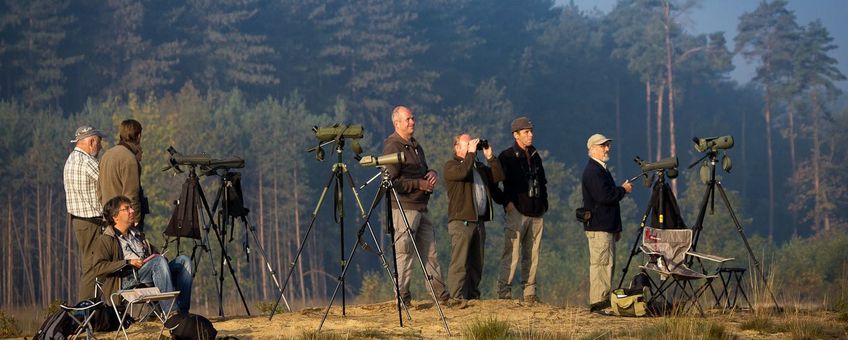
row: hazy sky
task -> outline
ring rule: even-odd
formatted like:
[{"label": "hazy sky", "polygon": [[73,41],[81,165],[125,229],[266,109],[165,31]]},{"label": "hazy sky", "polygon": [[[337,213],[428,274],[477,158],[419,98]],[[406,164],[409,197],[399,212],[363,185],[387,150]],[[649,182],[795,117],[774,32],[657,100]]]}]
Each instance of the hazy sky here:
[{"label": "hazy sky", "polygon": [[[829,54],[838,60],[840,69],[844,75],[848,75],[848,16],[848,0],[788,0],[788,8],[794,12],[799,25],[805,25],[816,19],[820,19],[826,27],[834,39],[833,43],[839,47]],[[700,0],[699,5],[690,11],[687,18],[681,18],[688,32],[696,34],[720,31],[724,31],[731,48],[737,33],[736,29],[739,16],[744,13],[753,11],[762,0]],[[749,81],[753,75],[755,65],[750,65],[742,58],[737,56],[734,60],[735,69],[731,74],[732,78],[743,83]],[[575,4],[585,11],[596,9],[607,14],[614,6],[617,0],[574,0]],[[844,91],[848,92],[848,81],[843,81],[838,84]],[[567,4],[571,0],[555,0],[559,4]]]}]

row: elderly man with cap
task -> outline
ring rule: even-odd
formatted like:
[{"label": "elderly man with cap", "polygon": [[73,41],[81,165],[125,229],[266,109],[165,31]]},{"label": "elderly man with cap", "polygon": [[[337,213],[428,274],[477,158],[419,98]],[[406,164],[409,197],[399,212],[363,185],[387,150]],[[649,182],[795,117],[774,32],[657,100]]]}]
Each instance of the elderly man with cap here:
[{"label": "elderly man with cap", "polygon": [[548,209],[548,203],[546,187],[546,178],[541,158],[533,144],[533,125],[527,117],[519,117],[512,122],[511,126],[515,144],[501,152],[498,158],[501,164],[505,178],[503,182],[503,195],[498,199],[498,203],[503,204],[506,216],[504,236],[505,243],[500,265],[500,272],[498,278],[498,298],[503,299],[512,299],[512,284],[520,256],[522,264],[521,279],[524,302],[531,305],[539,301],[536,292],[536,277],[543,226],[543,215]]},{"label": "elderly man with cap", "polygon": [[94,298],[95,294],[94,276],[91,270],[92,262],[90,249],[105,223],[101,216],[102,207],[98,198],[97,185],[99,174],[97,155],[101,149],[101,141],[105,134],[90,126],[81,126],[76,131],[74,137],[70,142],[76,145],[67,159],[63,171],[64,184],[66,196],[66,206],[80,251],[82,276],[78,288],[79,300]]},{"label": "elderly man with cap", "polygon": [[587,144],[589,160],[582,174],[582,186],[583,208],[591,210],[591,219],[584,226],[590,254],[589,280],[590,284],[589,298],[590,302],[590,311],[599,312],[609,306],[609,297],[615,257],[615,243],[620,239],[622,227],[619,202],[632,190],[632,184],[626,180],[621,186],[616,186],[612,176],[607,168],[607,163],[612,140],[601,134],[594,134],[588,139]]}]

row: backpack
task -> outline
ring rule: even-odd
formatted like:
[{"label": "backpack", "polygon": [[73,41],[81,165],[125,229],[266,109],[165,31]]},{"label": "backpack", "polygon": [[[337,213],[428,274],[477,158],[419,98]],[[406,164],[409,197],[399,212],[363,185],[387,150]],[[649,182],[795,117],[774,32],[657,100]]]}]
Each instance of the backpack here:
[{"label": "backpack", "polygon": [[187,340],[191,339],[206,340],[211,340],[215,339],[217,335],[217,331],[213,326],[210,320],[200,315],[187,313],[185,314],[177,314],[168,319],[165,323],[165,327],[169,329],[171,334],[171,338],[177,340]]},{"label": "backpack", "polygon": [[77,326],[73,319],[63,310],[59,309],[49,315],[39,328],[38,331],[34,337],[34,339],[64,339],[73,334]]}]

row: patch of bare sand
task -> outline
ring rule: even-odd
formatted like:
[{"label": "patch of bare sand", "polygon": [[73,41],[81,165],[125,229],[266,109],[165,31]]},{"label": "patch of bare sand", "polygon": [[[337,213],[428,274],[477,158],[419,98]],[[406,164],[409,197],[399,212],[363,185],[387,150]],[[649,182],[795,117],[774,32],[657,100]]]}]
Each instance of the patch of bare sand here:
[{"label": "patch of bare sand", "polygon": [[[722,313],[712,310],[704,320],[693,316],[680,318],[662,317],[632,318],[608,316],[591,313],[583,306],[558,307],[541,303],[527,307],[516,300],[472,300],[466,309],[442,307],[452,336],[460,339],[476,321],[495,319],[508,322],[513,332],[525,334],[531,331],[535,334],[542,334],[558,338],[577,338],[607,334],[617,338],[638,338],[640,328],[671,323],[675,324],[689,320],[698,320],[720,324],[737,337],[755,339],[774,339],[785,338],[786,334],[766,334],[756,331],[740,330],[740,323],[754,316],[750,312]],[[416,307],[409,309],[411,320],[404,315],[404,327],[399,327],[398,314],[394,301],[373,304],[347,305],[346,316],[341,316],[341,306],[334,305],[322,327],[322,333],[338,336],[343,339],[376,338],[439,339],[449,337],[432,302],[420,300],[412,302]],[[279,313],[269,322],[267,314],[249,317],[210,318],[221,336],[234,336],[240,339],[298,339],[317,330],[326,306],[303,309],[289,313]],[[148,322],[131,327],[130,339],[154,339],[158,329],[155,324]],[[825,312],[815,312],[813,317],[822,320],[835,318]],[[778,316],[775,320],[786,320],[786,316]]]},{"label": "patch of bare sand", "polygon": [[[493,319],[508,321],[514,330],[528,330],[570,336],[582,336],[602,330],[615,331],[643,323],[646,319],[621,318],[589,313],[586,307],[558,307],[545,304],[526,306],[515,300],[471,300],[467,308],[462,309],[442,307],[449,328],[453,336],[461,336],[474,321]],[[413,301],[414,307],[409,310],[409,318],[403,312],[403,327],[399,326],[398,310],[393,300],[384,303],[361,305],[346,305],[346,316],[341,316],[341,307],[334,305],[323,325],[322,332],[328,332],[356,339],[371,332],[381,334],[391,338],[443,338],[449,336],[436,308],[430,301]],[[296,338],[317,329],[326,307],[318,307],[287,313],[278,314],[269,322],[267,317],[237,318],[216,321],[215,326],[221,335],[256,338]]]}]

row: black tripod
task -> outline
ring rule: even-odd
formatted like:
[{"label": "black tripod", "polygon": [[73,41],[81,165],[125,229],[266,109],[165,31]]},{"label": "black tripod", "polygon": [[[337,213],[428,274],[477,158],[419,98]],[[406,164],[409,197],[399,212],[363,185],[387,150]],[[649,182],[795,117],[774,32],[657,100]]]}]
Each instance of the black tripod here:
[{"label": "black tripod", "polygon": [[[696,250],[700,234],[703,228],[703,224],[708,206],[710,207],[711,214],[714,213],[714,206],[716,187],[720,194],[740,236],[749,255],[751,261],[755,266],[763,282],[767,282],[765,274],[761,267],[759,262],[751,248],[743,229],[733,209],[720,181],[716,180],[717,151],[713,149],[709,149],[704,156],[690,165],[689,168],[693,167],[704,160],[703,166],[708,167],[709,173],[709,178],[700,206],[700,210],[695,224],[693,227],[694,233],[694,237],[691,249]],[[767,284],[765,286],[769,292],[772,300],[779,311],[781,309],[776,299],[774,294]],[[691,257],[689,263],[691,266]]]},{"label": "black tripod", "polygon": [[639,245],[642,235],[642,231],[646,226],[649,216],[651,216],[651,226],[656,228],[665,229],[669,228],[674,229],[686,228],[680,213],[679,207],[672,191],[665,179],[667,175],[665,171],[672,171],[676,172],[676,169],[661,169],[656,171],[656,179],[652,187],[652,192],[650,197],[644,214],[640,222],[640,226],[637,230],[637,234],[630,252],[628,260],[623,269],[618,288],[622,288],[625,279],[632,261],[633,257],[640,253]]},{"label": "black tripod", "polygon": [[[330,175],[313,212],[309,226],[299,246],[294,259],[289,264],[289,270],[277,300],[269,316],[269,321],[275,314],[280,301],[284,298],[284,294],[293,273],[296,264],[300,258],[306,243],[317,219],[318,213],[323,203],[330,186],[334,184],[334,190],[333,199],[335,210],[336,222],[339,226],[340,232],[340,249],[344,249],[344,205],[343,199],[344,175],[347,175],[349,185],[353,193],[357,206],[363,216],[364,210],[353,183],[353,179],[342,160],[343,151],[345,140],[342,136],[339,137],[325,144],[335,143],[335,149],[337,156],[337,161],[332,167]],[[347,263],[342,252],[341,253],[340,263],[343,271]],[[342,289],[342,314],[345,315],[345,293]],[[340,279],[340,285],[344,286],[343,275]]]},{"label": "black tripod", "polygon": [[[396,257],[392,257],[396,272],[392,273],[386,260],[382,250],[370,223],[370,218],[375,209],[379,204],[382,197],[386,198],[385,202],[387,208],[386,219],[387,217],[386,225],[394,241],[394,230],[392,223],[390,196],[385,194],[390,186],[393,193],[394,191],[391,181],[387,179],[388,174],[384,167],[380,167],[381,171],[370,179],[358,189],[361,190],[378,177],[383,177],[379,189],[367,212],[363,217],[364,221],[357,232],[357,242],[352,248],[346,264],[343,268],[339,278],[339,282],[335,288],[318,328],[318,331],[320,331],[328,315],[330,309],[333,304],[348,269],[356,252],[357,248],[362,247],[364,250],[369,251],[369,245],[362,239],[366,226],[374,243],[376,251],[375,252],[381,259],[383,267],[387,273],[395,291],[400,326],[403,327],[403,319],[401,310],[406,311],[407,317],[411,321],[411,316],[408,310],[408,306],[400,299],[399,288],[397,280],[397,264]],[[393,254],[394,252],[394,242],[392,242]]]},{"label": "black tripod", "polygon": [[[217,175],[221,180],[211,209],[200,185],[195,165],[190,165],[189,176],[184,185],[173,216],[166,231],[166,235],[177,236],[177,248],[179,252],[179,238],[184,236],[201,239],[201,243],[195,245],[192,251],[192,261],[197,269],[199,260],[195,256],[198,249],[209,254],[210,259],[214,262],[208,242],[210,228],[214,231],[221,252],[218,272],[213,268],[213,275],[217,275],[216,287],[218,296],[219,308],[219,316],[223,316],[224,266],[225,262],[235,284],[241,300],[247,314],[251,315],[227,251],[227,244],[224,240],[229,225],[231,236],[235,226],[235,219],[238,218],[242,221],[247,232],[251,234],[279,290],[279,285],[275,272],[272,268],[264,251],[255,233],[255,228],[247,221],[248,209],[244,209],[240,181],[239,173],[230,172],[228,167],[214,167],[206,171],[206,175]],[[206,212],[202,215],[207,219],[208,223],[204,223],[205,236],[200,237],[198,211]],[[217,213],[218,219],[216,223],[213,211]],[[247,245],[247,254],[251,249]]]}]

